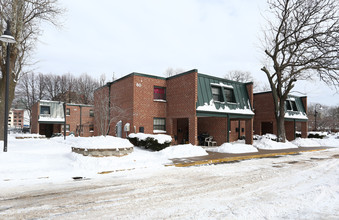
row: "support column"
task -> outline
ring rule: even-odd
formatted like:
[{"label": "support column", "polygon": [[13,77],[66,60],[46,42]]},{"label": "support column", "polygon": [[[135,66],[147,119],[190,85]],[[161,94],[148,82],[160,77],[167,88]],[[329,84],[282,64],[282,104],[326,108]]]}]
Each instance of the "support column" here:
[{"label": "support column", "polygon": [[231,124],[229,115],[227,115],[227,140],[226,140],[228,144],[230,141],[230,130]]},{"label": "support column", "polygon": [[307,138],[308,128],[308,122],[301,122],[301,137],[303,138]]},{"label": "support column", "polygon": [[189,118],[189,142],[193,145],[198,145],[198,123],[197,123],[198,121],[196,116],[194,116]]},{"label": "support column", "polygon": [[252,145],[253,143],[253,117],[252,119],[246,120],[245,123],[245,134],[246,138],[245,143],[248,144]]}]

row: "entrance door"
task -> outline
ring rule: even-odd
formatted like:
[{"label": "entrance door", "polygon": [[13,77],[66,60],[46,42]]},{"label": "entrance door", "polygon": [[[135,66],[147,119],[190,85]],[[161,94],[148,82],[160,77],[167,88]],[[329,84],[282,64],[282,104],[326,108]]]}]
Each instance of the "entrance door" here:
[{"label": "entrance door", "polygon": [[181,119],[177,119],[177,130],[178,144],[183,144],[188,143],[189,139],[189,128],[188,130],[189,125],[188,118],[179,118]]},{"label": "entrance door", "polygon": [[270,133],[268,134],[273,134],[273,122],[262,122],[261,125],[261,133],[262,135],[266,134]]}]

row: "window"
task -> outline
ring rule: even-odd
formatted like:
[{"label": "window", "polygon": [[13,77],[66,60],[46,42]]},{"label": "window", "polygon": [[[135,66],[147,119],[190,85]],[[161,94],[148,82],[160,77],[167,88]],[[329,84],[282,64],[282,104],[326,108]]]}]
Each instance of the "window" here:
[{"label": "window", "polygon": [[154,118],[153,126],[153,130],[157,130],[166,131],[166,125],[165,121],[166,122],[165,118]]},{"label": "window", "polygon": [[167,88],[163,87],[154,86],[154,99],[157,100],[166,100],[166,89]]},{"label": "window", "polygon": [[70,108],[67,108],[66,111],[66,115],[69,116],[70,116]]},{"label": "window", "polygon": [[223,102],[224,100],[223,101],[223,96],[221,91],[221,87],[212,87],[214,86],[211,87],[212,91],[212,96],[214,101],[216,101]]},{"label": "window", "polygon": [[92,124],[90,125],[89,126],[89,130],[90,132],[94,132],[94,125]]},{"label": "window", "polygon": [[50,114],[50,106],[40,106],[40,114]]},{"label": "window", "polygon": [[228,102],[236,103],[236,102],[233,89],[224,88],[224,92],[227,103]]},{"label": "window", "polygon": [[285,101],[286,109],[289,111],[298,111],[298,109],[295,101],[291,100],[287,100]]},{"label": "window", "polygon": [[[69,132],[70,130],[70,125],[68,124],[66,124],[66,132]],[[62,132],[64,131],[64,125],[61,126]]]},{"label": "window", "polygon": [[292,105],[293,112],[294,111],[298,111],[297,106],[295,101],[291,101]]},{"label": "window", "polygon": [[89,110],[89,115],[90,117],[94,117],[94,110],[92,109]]}]

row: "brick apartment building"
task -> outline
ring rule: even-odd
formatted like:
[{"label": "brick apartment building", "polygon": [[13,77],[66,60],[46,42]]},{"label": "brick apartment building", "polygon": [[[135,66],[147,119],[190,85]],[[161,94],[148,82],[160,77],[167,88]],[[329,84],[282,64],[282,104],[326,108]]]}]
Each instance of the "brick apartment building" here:
[{"label": "brick apartment building", "polygon": [[[109,118],[119,114],[124,110],[126,114],[120,118],[116,118],[110,124],[109,134],[126,137],[127,133],[121,131],[125,125],[130,125],[130,132],[161,133],[171,135],[173,139],[173,144],[188,143],[195,145],[202,145],[205,137],[212,136],[214,141],[219,145],[225,142],[235,141],[240,138],[246,138],[246,143],[251,144],[253,140],[253,120],[254,114],[252,110],[253,102],[253,83],[241,83],[198,73],[198,70],[194,69],[171,77],[166,78],[138,73],[133,73],[105,85],[96,90],[94,95],[95,99],[95,109],[99,111],[103,107],[98,104],[105,97],[109,97],[109,102],[105,103],[110,109]],[[100,135],[100,124],[94,123],[94,130],[95,135]],[[120,108],[112,108],[112,106],[118,107]]]},{"label": "brick apartment building", "polygon": [[9,113],[8,124],[8,128],[22,129],[24,125],[24,110],[22,109],[10,109]]},{"label": "brick apartment building", "polygon": [[31,133],[38,133],[47,137],[51,137],[55,133],[63,133],[63,129],[66,115],[66,135],[74,134],[76,136],[82,136],[84,137],[93,136],[94,132],[94,127],[93,123],[94,119],[94,114],[93,105],[76,104],[66,103],[65,113],[64,110],[64,103],[57,101],[51,101],[41,100],[33,105],[32,110],[32,114]]},{"label": "brick apartment building", "polygon": [[[299,97],[290,95],[285,103],[285,126],[286,136],[287,140],[294,140],[296,136],[297,131],[301,132],[301,137],[306,139],[308,130],[307,121],[308,121],[307,114],[307,97]],[[273,134],[277,134],[277,124],[275,118],[274,111],[274,104],[272,92],[254,93],[254,107],[255,111],[254,122],[254,134],[261,135],[268,133]]]}]

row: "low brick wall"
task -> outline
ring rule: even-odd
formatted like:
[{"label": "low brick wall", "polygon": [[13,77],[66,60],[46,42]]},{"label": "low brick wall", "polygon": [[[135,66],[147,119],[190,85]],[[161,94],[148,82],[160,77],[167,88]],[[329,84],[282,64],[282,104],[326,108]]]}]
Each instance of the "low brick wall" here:
[{"label": "low brick wall", "polygon": [[102,149],[92,149],[80,148],[72,147],[72,152],[84,155],[85,156],[99,157],[116,156],[118,157],[127,155],[132,152],[133,152],[133,147],[123,148]]}]

